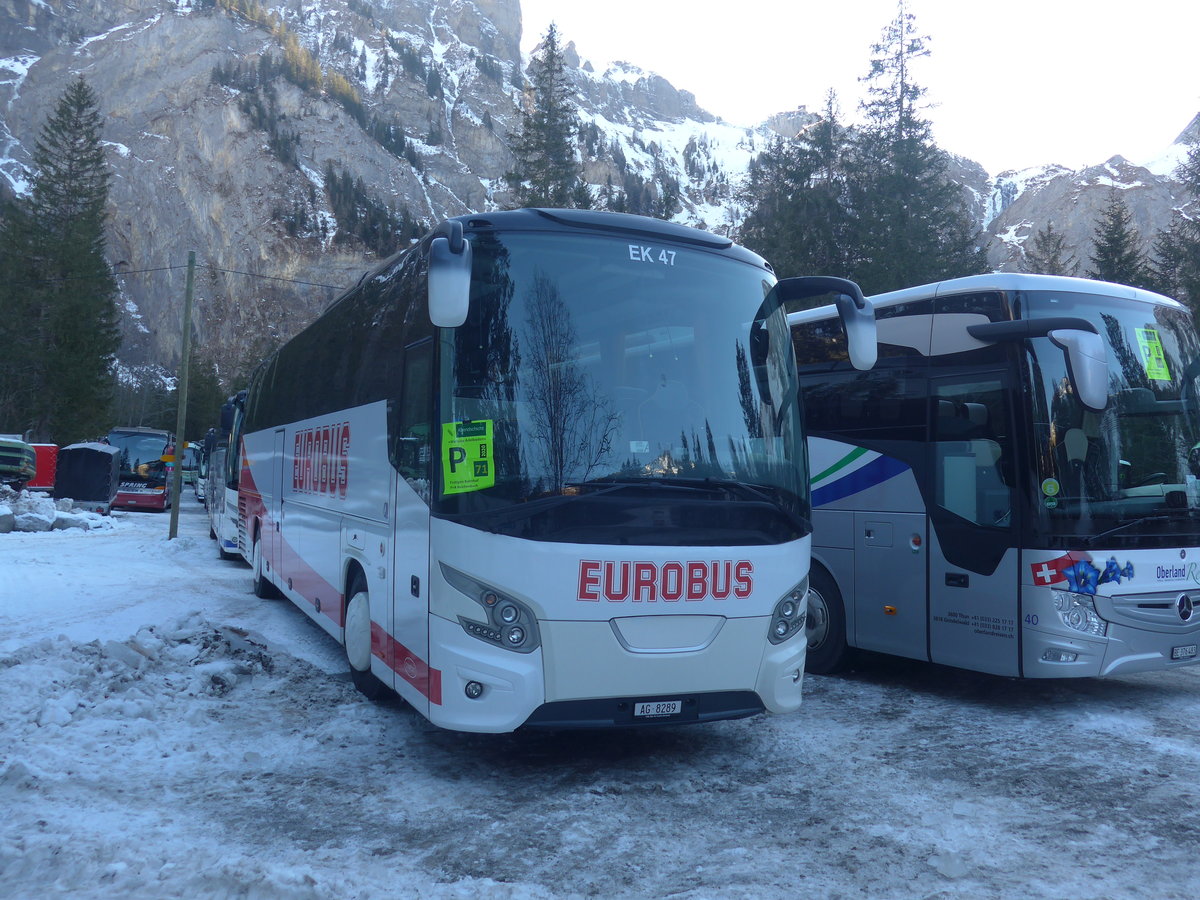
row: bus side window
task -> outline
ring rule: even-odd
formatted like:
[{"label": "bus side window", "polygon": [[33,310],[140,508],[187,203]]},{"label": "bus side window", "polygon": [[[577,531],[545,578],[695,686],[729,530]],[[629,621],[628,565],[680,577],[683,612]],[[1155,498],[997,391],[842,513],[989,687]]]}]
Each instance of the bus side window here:
[{"label": "bus side window", "polygon": [[404,351],[403,376],[399,400],[389,401],[389,445],[391,461],[398,472],[423,499],[429,501],[429,490],[433,404],[433,374],[434,340],[428,339],[411,346]]}]

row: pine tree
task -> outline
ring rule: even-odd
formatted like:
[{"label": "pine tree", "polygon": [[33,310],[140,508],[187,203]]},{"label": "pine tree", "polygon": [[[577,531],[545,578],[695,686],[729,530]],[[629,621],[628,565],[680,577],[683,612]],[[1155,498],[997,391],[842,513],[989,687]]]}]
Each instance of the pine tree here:
[{"label": "pine tree", "polygon": [[917,33],[914,16],[908,11],[906,0],[899,0],[897,17],[885,28],[881,41],[872,47],[871,72],[864,78],[868,95],[861,105],[866,120],[854,144],[848,169],[849,204],[858,232],[852,243],[857,256],[851,274],[869,294],[984,271],[987,265],[961,189],[948,177],[948,156],[933,143],[930,123],[919,114],[925,91],[914,79],[913,64],[929,54],[926,37]]},{"label": "pine tree", "polygon": [[1189,254],[1189,242],[1187,238],[1187,228],[1188,220],[1176,209],[1168,226],[1156,236],[1151,253],[1151,260],[1148,266],[1148,286],[1155,291],[1171,297],[1185,299],[1186,290],[1183,285],[1183,274],[1187,266]]},{"label": "pine tree", "polygon": [[[1157,236],[1152,253],[1153,262],[1150,267],[1150,284],[1155,290],[1180,300],[1200,315],[1200,221],[1193,216],[1186,216],[1177,211],[1167,229]],[[1200,137],[1190,145],[1186,158],[1174,173],[1195,200],[1200,200]]]},{"label": "pine tree", "polygon": [[25,206],[17,202],[7,202],[0,196],[0,433],[22,433],[31,426],[29,413],[34,404],[37,388],[33,374],[40,371],[35,346],[39,342],[29,339],[35,323],[39,323],[39,294],[42,286],[35,281],[30,255],[32,239],[30,221]]},{"label": "pine tree", "polygon": [[0,315],[9,333],[2,336],[8,363],[0,374],[0,431],[30,432],[36,440],[71,442],[95,436],[107,429],[113,386],[111,366],[119,345],[115,280],[106,261],[105,226],[109,173],[100,139],[100,117],[93,89],[80,77],[69,84],[40,133],[32,156],[35,167],[30,196],[16,201],[5,217],[2,236],[5,276],[15,275],[16,283],[6,281]]},{"label": "pine tree", "polygon": [[1132,223],[1132,216],[1120,195],[1114,187],[1094,233],[1094,250],[1089,258],[1091,265],[1086,274],[1088,278],[1140,287],[1146,286],[1151,280],[1148,263],[1140,235]]},{"label": "pine tree", "polygon": [[845,132],[839,122],[835,95],[831,91],[827,96],[823,117],[816,125],[791,140],[779,138],[751,162],[749,181],[740,198],[749,210],[739,235],[741,242],[770,260],[780,277],[808,274],[845,274],[849,268],[850,215],[846,205]]},{"label": "pine tree", "polygon": [[526,98],[528,108],[522,113],[520,132],[512,148],[515,159],[514,170],[505,176],[513,192],[515,206],[571,207],[583,199],[577,188],[580,181],[580,168],[575,151],[575,140],[580,131],[579,119],[571,100],[571,87],[567,78],[556,26],[552,23],[531,66],[532,82]]},{"label": "pine tree", "polygon": [[1066,246],[1064,235],[1054,229],[1054,223],[1050,222],[1034,235],[1031,242],[1025,247],[1021,270],[1027,273],[1074,276],[1078,273],[1078,262]]}]

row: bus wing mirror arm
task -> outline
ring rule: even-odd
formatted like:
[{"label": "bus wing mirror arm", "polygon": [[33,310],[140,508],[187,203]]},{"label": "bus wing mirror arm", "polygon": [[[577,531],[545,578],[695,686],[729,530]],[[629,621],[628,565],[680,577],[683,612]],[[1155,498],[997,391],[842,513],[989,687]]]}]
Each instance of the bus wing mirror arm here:
[{"label": "bus wing mirror arm", "polygon": [[472,256],[471,243],[465,239],[461,222],[447,221],[440,225],[429,247],[428,294],[428,307],[431,323],[437,327],[459,327],[466,319],[469,307]]},{"label": "bus wing mirror arm", "polygon": [[1046,336],[1063,351],[1066,358],[1069,379],[1082,403],[1089,409],[1098,412],[1105,410],[1108,396],[1107,357],[1105,345],[1094,323],[1081,318],[1071,317],[1049,317],[988,323],[968,326],[967,333],[979,340],[993,342],[1014,341]]}]

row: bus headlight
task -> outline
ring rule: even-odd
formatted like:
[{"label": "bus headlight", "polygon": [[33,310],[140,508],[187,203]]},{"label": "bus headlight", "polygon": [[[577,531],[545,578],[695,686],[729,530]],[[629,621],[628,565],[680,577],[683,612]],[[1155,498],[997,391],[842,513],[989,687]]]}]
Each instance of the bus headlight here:
[{"label": "bus headlight", "polygon": [[1086,595],[1057,590],[1053,592],[1055,608],[1062,622],[1068,628],[1086,634],[1103,637],[1107,635],[1108,623],[1099,616],[1092,598]]},{"label": "bus headlight", "polygon": [[767,637],[772,644],[779,644],[789,639],[798,633],[803,632],[806,619],[808,579],[806,578],[787,593],[775,604]]},{"label": "bus headlight", "polygon": [[535,616],[528,606],[493,586],[484,583],[441,562],[440,567],[444,577],[449,584],[480,605],[484,620],[472,619],[459,615],[459,623],[468,634],[487,643],[521,653],[528,653],[540,646],[540,635]]}]

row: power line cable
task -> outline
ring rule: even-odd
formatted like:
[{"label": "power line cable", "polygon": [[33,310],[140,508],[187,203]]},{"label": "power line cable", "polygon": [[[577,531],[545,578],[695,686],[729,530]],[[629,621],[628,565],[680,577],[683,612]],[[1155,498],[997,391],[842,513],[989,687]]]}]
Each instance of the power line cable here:
[{"label": "power line cable", "polygon": [[280,276],[273,276],[228,269],[207,265],[198,265],[197,268],[202,268],[227,274],[233,274],[262,279],[280,281],[295,284],[339,290],[346,287],[346,285],[333,285],[287,278]]},{"label": "power line cable", "polygon": [[[195,268],[259,279],[275,281],[304,286],[317,287],[335,290],[344,289],[347,285],[336,285],[242,271],[227,269],[215,266],[200,264]],[[39,279],[27,279],[15,282],[17,286],[27,287],[77,281],[95,280],[97,276],[81,276],[56,276]],[[140,269],[131,269],[113,270],[111,273],[114,278],[184,269],[188,266],[180,264]]]}]

